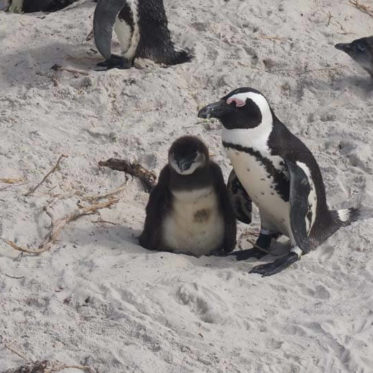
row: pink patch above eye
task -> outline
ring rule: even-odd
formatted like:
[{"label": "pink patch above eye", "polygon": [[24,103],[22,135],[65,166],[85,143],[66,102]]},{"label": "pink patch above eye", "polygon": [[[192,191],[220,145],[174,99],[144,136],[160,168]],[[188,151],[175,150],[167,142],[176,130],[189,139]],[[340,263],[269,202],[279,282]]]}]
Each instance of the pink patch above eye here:
[{"label": "pink patch above eye", "polygon": [[234,102],[237,108],[238,107],[242,107],[246,105],[246,102],[236,97],[230,97],[232,98],[228,98],[227,103],[228,104],[230,104]]}]

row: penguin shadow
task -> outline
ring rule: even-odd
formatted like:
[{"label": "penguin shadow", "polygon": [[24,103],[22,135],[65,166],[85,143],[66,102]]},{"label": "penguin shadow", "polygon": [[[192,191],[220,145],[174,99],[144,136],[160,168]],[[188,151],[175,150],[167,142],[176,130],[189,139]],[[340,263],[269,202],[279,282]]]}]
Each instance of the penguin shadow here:
[{"label": "penguin shadow", "polygon": [[343,77],[339,76],[341,77],[335,78],[332,82],[334,89],[341,90],[348,89],[353,91],[357,94],[362,94],[365,96],[370,96],[373,92],[373,78],[369,76],[347,76]]},{"label": "penguin shadow", "polygon": [[88,244],[93,245],[105,251],[117,251],[119,256],[119,254],[125,252],[129,254],[138,254],[147,253],[148,251],[141,247],[138,242],[138,231],[124,225],[119,224],[117,225],[113,225],[106,223],[102,223],[94,221],[89,227],[76,227],[71,231],[66,239],[70,243],[72,243],[79,247]]},{"label": "penguin shadow", "polygon": [[56,74],[52,67],[60,66],[67,68],[88,72],[94,70],[96,63],[100,61],[100,56],[89,43],[77,44],[72,44],[55,42],[35,48],[29,48],[21,50],[16,53],[4,54],[0,55],[0,63],[4,71],[3,77],[11,87],[15,85],[30,87],[45,87],[46,78],[50,82]]}]

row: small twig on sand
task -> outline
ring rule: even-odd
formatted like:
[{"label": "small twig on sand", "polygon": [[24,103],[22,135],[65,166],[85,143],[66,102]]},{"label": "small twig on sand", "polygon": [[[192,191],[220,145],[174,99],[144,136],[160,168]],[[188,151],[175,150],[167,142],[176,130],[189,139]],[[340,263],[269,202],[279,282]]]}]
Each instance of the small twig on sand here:
[{"label": "small twig on sand", "polygon": [[366,5],[360,3],[359,0],[349,0],[349,3],[353,6],[354,6],[359,10],[364,13],[370,15],[368,16],[373,17],[373,9],[369,7]]},{"label": "small twig on sand", "polygon": [[328,15],[327,27],[328,25],[329,27],[332,17],[333,19],[333,16],[329,10]]},{"label": "small twig on sand", "polygon": [[78,369],[84,371],[90,372],[91,373],[96,372],[88,366],[76,365],[69,365],[56,361],[51,361],[45,360],[43,361],[39,361],[29,362],[25,365],[21,366],[17,368],[8,370],[2,373],[50,373],[59,372],[65,369]]},{"label": "small twig on sand", "polygon": [[24,276],[16,276],[10,275],[6,273],[4,273],[5,276],[13,279],[22,279],[26,277]]},{"label": "small twig on sand", "polygon": [[94,34],[94,30],[92,29],[88,35],[87,34],[86,41],[89,41],[93,39]]},{"label": "small twig on sand", "polygon": [[100,195],[87,195],[89,196],[82,195],[79,193],[77,193],[78,196],[85,201],[91,202],[100,200],[102,199],[111,197],[119,193],[125,189],[127,185],[123,184],[116,189],[110,192]]},{"label": "small twig on sand", "polygon": [[118,225],[117,223],[113,222],[100,219],[98,220],[90,221],[93,223],[100,223],[105,224]]},{"label": "small twig on sand", "polygon": [[28,196],[34,193],[36,190],[38,188],[46,181],[49,176],[57,170],[58,170],[59,166],[60,163],[63,158],[67,158],[68,156],[63,154],[61,155],[60,155],[55,165],[43,178],[35,187],[31,188],[28,192],[24,194],[24,196]]},{"label": "small twig on sand", "polygon": [[106,161],[101,161],[97,164],[102,167],[107,167],[118,171],[122,171],[136,177],[140,179],[146,191],[149,193],[154,186],[156,182],[156,175],[139,164],[137,163],[129,163],[128,161],[117,159],[111,158]]},{"label": "small twig on sand", "polygon": [[46,213],[51,217],[51,230],[39,247],[40,248],[34,250],[21,247],[16,244],[12,241],[8,240],[2,238],[3,241],[16,250],[19,251],[30,254],[38,255],[44,252],[49,250],[56,241],[64,227],[69,223],[78,219],[83,216],[90,215],[94,214],[101,209],[106,208],[111,206],[119,201],[118,199],[111,199],[108,201],[84,207],[79,208],[72,213],[56,221],[54,221],[51,213],[45,208]]},{"label": "small twig on sand", "polygon": [[2,183],[9,184],[15,184],[20,183],[24,181],[24,179],[20,178],[0,178],[0,182]]},{"label": "small twig on sand", "polygon": [[7,348],[7,349],[15,354],[21,358],[26,361],[29,361],[29,359],[28,359],[21,353],[13,347],[6,343],[5,345],[4,343],[5,348]]},{"label": "small twig on sand", "polygon": [[56,64],[52,66],[51,69],[55,71],[64,71],[69,72],[73,74],[78,74],[86,76],[90,75],[85,71],[68,68],[66,68],[60,65]]}]

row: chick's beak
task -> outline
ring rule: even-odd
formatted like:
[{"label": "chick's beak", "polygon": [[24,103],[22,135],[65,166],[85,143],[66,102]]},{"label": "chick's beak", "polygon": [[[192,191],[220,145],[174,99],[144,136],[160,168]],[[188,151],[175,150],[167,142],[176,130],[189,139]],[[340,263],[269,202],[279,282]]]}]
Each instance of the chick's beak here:
[{"label": "chick's beak", "polygon": [[346,52],[344,53],[349,53],[351,50],[351,45],[347,43],[338,43],[340,44],[336,44],[335,47],[337,49]]}]

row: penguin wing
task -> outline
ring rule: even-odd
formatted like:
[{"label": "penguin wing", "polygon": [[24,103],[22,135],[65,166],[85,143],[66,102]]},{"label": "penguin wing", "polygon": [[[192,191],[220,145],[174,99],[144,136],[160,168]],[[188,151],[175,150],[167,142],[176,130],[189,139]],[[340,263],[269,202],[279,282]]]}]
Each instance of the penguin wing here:
[{"label": "penguin wing", "polygon": [[298,166],[295,162],[289,160],[285,160],[286,165],[289,173],[290,185],[290,193],[289,197],[290,203],[290,221],[292,233],[296,244],[303,252],[304,254],[310,251],[311,245],[308,237],[306,221],[307,221],[307,215],[309,206],[308,201],[308,197],[311,190],[310,184],[306,175],[302,168]]},{"label": "penguin wing", "polygon": [[105,59],[109,59],[111,55],[111,44],[113,27],[117,16],[120,11],[124,6],[126,4],[126,0],[99,0],[96,7],[94,14],[93,26],[94,30],[94,35],[96,46],[98,50],[102,55]]},{"label": "penguin wing", "polygon": [[211,168],[213,173],[215,184],[215,188],[220,206],[221,212],[223,216],[225,229],[224,236],[224,241],[222,247],[222,251],[226,253],[233,251],[235,247],[236,241],[236,218],[234,210],[225,184],[223,175],[221,170],[219,166],[215,163],[211,161]]},{"label": "penguin wing", "polygon": [[232,168],[232,170],[228,178],[227,187],[228,193],[236,218],[240,221],[246,224],[250,224],[252,219],[252,202],[249,196],[246,191],[243,187],[236,174]]},{"label": "penguin wing", "polygon": [[146,209],[146,217],[144,227],[144,229],[139,238],[140,245],[149,250],[159,250],[162,242],[162,223],[171,203],[171,195],[168,188],[169,176],[169,167],[165,166],[161,172],[156,186],[152,189]]}]

